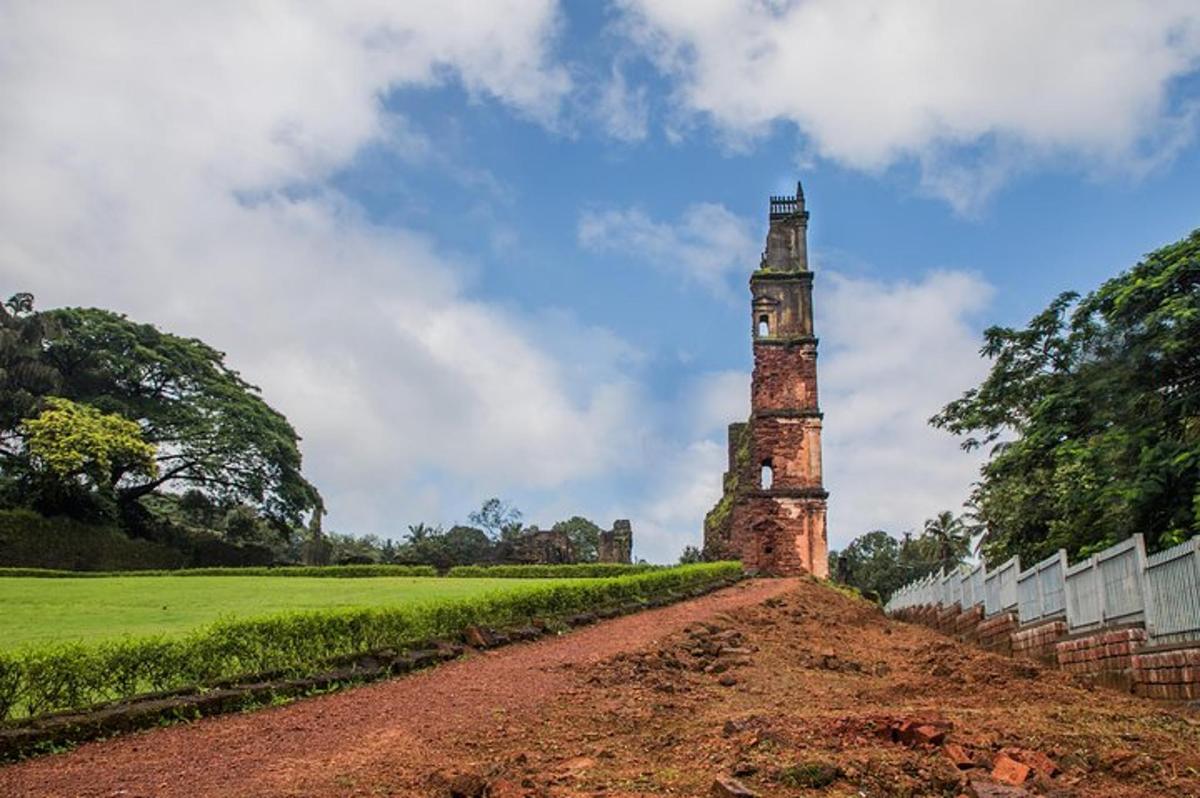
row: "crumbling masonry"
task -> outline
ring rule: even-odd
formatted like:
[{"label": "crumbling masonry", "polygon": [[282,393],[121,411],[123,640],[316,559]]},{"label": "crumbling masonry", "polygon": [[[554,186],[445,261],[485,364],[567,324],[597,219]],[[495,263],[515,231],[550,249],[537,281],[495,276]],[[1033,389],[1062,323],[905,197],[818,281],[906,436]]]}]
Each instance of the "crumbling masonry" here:
[{"label": "crumbling masonry", "polygon": [[813,335],[812,296],[813,273],[808,268],[806,235],[808,219],[802,187],[798,183],[795,197],[770,197],[767,244],[759,266],[750,279],[754,367],[751,390],[751,416],[748,422],[729,425],[729,464],[722,498],[705,519],[704,552],[707,559],[738,558],[748,570],[778,575],[812,574],[827,577],[826,492],[821,481],[821,413],[818,406],[816,360],[817,340]]},{"label": "crumbling masonry", "polygon": [[612,530],[601,532],[599,540],[598,561],[602,563],[619,563],[628,564],[632,562],[632,530],[630,521],[625,519],[619,519],[614,522]]}]

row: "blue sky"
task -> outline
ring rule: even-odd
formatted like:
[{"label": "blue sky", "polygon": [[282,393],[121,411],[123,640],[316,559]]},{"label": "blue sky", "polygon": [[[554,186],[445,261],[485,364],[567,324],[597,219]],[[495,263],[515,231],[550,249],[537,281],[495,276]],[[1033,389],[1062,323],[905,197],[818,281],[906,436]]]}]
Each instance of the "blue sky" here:
[{"label": "blue sky", "polygon": [[983,326],[1023,322],[1063,289],[1088,290],[1155,247],[1185,236],[1199,220],[1200,17],[1193,3],[865,3],[669,2],[543,3],[339,4],[330,8],[220,2],[174,12],[80,6],[66,16],[32,4],[0,10],[0,273],[13,290],[33,290],[41,305],[102,305],[215,343],[303,435],[307,470],[326,496],[333,529],[398,538],[415,521],[453,523],[491,494],[510,498],[541,526],[573,514],[634,520],[636,555],[663,562],[699,539],[702,514],[719,496],[726,424],[747,414],[750,360],[746,281],[763,243],[767,197],[805,181],[816,286],[832,546],[878,526],[898,532],[964,500],[977,463],[923,421],[984,373],[976,352]]}]

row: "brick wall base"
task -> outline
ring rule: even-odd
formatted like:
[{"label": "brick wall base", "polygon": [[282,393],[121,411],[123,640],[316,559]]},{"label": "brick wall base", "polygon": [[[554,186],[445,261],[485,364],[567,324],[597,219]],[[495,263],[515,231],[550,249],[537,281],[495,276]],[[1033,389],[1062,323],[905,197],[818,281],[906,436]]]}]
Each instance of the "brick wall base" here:
[{"label": "brick wall base", "polygon": [[1041,661],[1053,665],[1058,665],[1056,645],[1060,639],[1067,635],[1067,624],[1063,619],[1047,622],[1028,628],[1018,630],[1012,633],[1012,655]]},{"label": "brick wall base", "polygon": [[1012,612],[1004,612],[981,621],[977,627],[977,632],[979,645],[987,650],[1002,654],[1009,655],[1013,654],[1012,636],[1018,626],[1016,614]]},{"label": "brick wall base", "polygon": [[954,636],[963,642],[978,642],[978,628],[984,618],[984,607],[975,605],[959,613],[954,622]]},{"label": "brick wall base", "polygon": [[1194,647],[1165,651],[1134,654],[1132,658],[1133,680],[1133,690],[1136,694],[1154,698],[1182,700],[1200,700],[1200,647]]},{"label": "brick wall base", "polygon": [[962,608],[957,604],[938,609],[936,621],[936,629],[944,634],[951,635],[955,634],[955,621]]},{"label": "brick wall base", "polygon": [[948,608],[925,606],[908,608],[893,614],[894,618],[926,626],[997,653],[1036,659],[1116,688],[1149,698],[1200,701],[1200,643],[1175,645],[1169,648],[1148,649],[1145,628],[1137,627],[1103,630],[1066,639],[1067,625],[1064,620],[1056,620],[1021,629],[1015,613],[1007,612],[985,619],[982,606],[976,605],[961,611],[956,605]]},{"label": "brick wall base", "polygon": [[1143,628],[1129,628],[1102,632],[1057,643],[1056,650],[1059,666],[1068,672],[1091,675],[1102,682],[1127,691],[1131,690],[1134,683],[1133,668],[1133,655],[1144,645],[1147,637]]}]

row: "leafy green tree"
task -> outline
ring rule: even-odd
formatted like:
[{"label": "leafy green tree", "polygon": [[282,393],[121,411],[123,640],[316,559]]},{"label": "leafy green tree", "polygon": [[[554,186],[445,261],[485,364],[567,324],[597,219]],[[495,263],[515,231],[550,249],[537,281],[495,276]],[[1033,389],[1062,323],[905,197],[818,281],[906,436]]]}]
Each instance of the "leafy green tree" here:
[{"label": "leafy green tree", "polygon": [[986,331],[982,354],[992,359],[991,371],[983,383],[947,405],[931,422],[961,437],[965,449],[992,446],[971,500],[986,531],[982,549],[990,561],[1017,555],[1030,564],[1062,548],[1077,557],[1110,545],[1139,530],[1154,549],[1200,532],[1200,229],[1181,241],[1160,249],[1082,299],[1071,293],[1062,294],[1024,328],[993,327]]},{"label": "leafy green tree", "polygon": [[27,293],[17,293],[0,306],[0,458],[10,459],[23,457],[23,451],[18,429],[21,422],[38,414],[42,397],[57,394],[60,380],[56,370],[41,359],[46,340],[53,334],[53,327],[43,314],[34,313],[34,297]]},{"label": "leafy green tree", "polygon": [[211,529],[217,525],[217,519],[218,507],[208,495],[196,489],[192,488],[187,490],[177,498],[176,506],[184,521],[192,525]]},{"label": "leafy green tree", "polygon": [[490,498],[484,502],[480,509],[469,514],[468,518],[470,523],[486,532],[488,536],[494,540],[510,540],[520,535],[522,528],[522,513],[508,502],[497,498]]},{"label": "leafy green tree", "polygon": [[679,558],[679,564],[691,564],[698,563],[703,561],[703,557],[701,549],[692,545],[686,545]]},{"label": "leafy green tree", "polygon": [[489,561],[494,546],[493,542],[483,530],[465,525],[455,525],[442,536],[442,544],[446,565],[442,566],[435,563],[439,567],[451,567],[455,565],[466,565],[483,563]]},{"label": "leafy green tree", "polygon": [[330,548],[330,562],[334,564],[373,564],[381,561],[382,542],[374,535],[359,536],[331,532],[324,536]]},{"label": "leafy green tree", "polygon": [[283,524],[297,524],[302,513],[320,505],[318,491],[302,476],[298,436],[285,417],[270,407],[255,388],[225,364],[223,354],[198,340],[180,337],[101,309],[61,309],[42,313],[57,327],[57,335],[46,342],[42,360],[60,374],[64,396],[139,423],[146,441],[157,448],[157,473],[151,477],[132,468],[117,469],[111,477],[119,487],[117,499],[124,508],[162,487],[196,488],[226,503],[243,503],[253,506],[259,514]]},{"label": "leafy green tree", "polygon": [[558,522],[552,527],[552,531],[561,531],[566,533],[571,542],[575,556],[576,562],[596,562],[599,558],[599,547],[601,528],[589,519],[579,516],[574,516],[567,520]]},{"label": "leafy green tree", "polygon": [[420,523],[409,527],[409,532],[404,542],[396,551],[396,560],[412,564],[426,564],[444,570],[454,566],[484,563],[493,560],[497,544],[485,531],[476,527],[457,525],[448,530]]},{"label": "leafy green tree", "polygon": [[897,589],[910,581],[910,577],[901,566],[899,556],[899,543],[884,530],[875,530],[858,537],[833,559],[836,563],[835,572],[840,580],[847,584],[857,588],[865,594],[873,594],[885,600]]}]

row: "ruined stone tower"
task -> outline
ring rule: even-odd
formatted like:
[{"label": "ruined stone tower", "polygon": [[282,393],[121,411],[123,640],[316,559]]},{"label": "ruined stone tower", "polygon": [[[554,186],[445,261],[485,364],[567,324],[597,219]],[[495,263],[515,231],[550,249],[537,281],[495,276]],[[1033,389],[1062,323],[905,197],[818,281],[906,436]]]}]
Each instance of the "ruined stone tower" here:
[{"label": "ruined stone tower", "polygon": [[632,531],[631,522],[625,518],[614,521],[613,528],[608,531],[601,531],[599,538],[598,553],[598,561],[602,563],[615,563],[630,564],[632,552]]},{"label": "ruined stone tower", "polygon": [[808,218],[802,188],[798,183],[795,197],[770,197],[768,241],[759,266],[750,279],[754,367],[751,390],[751,416],[748,422],[729,425],[729,469],[724,476],[724,495],[705,520],[705,557],[740,559],[747,569],[780,575],[806,573],[827,577],[826,499],[821,470],[821,420],[817,392],[816,351],[812,310],[812,273],[808,267],[806,236]]}]

